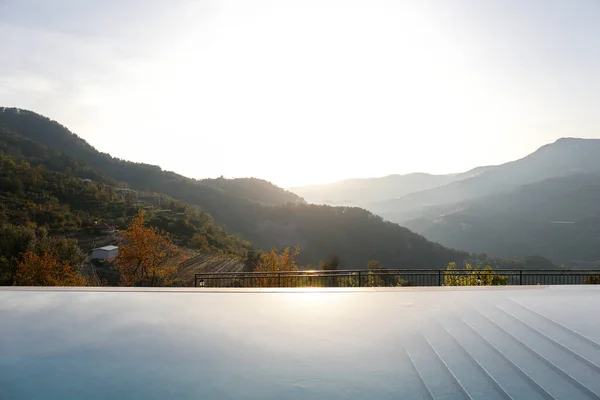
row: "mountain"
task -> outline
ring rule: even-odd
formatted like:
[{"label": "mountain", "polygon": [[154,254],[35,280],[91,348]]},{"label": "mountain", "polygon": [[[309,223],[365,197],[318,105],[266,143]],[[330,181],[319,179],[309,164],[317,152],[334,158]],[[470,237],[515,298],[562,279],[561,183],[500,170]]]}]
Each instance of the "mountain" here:
[{"label": "mountain", "polygon": [[[164,171],[158,166],[121,160],[100,152],[62,125],[45,117],[30,111],[13,108],[2,107],[0,111],[0,126],[11,132],[27,138],[62,154],[78,160],[84,160],[91,167],[102,171],[107,177],[127,183],[137,190],[144,190],[160,192],[168,192],[163,188],[169,188],[173,190],[191,190],[198,196],[205,196],[219,202],[223,196],[233,198],[241,198],[266,204],[283,204],[289,202],[304,202],[300,197],[263,180],[250,178],[226,180],[222,178],[214,179],[194,180],[169,171]],[[228,191],[223,191],[226,186]]]},{"label": "mountain", "polygon": [[426,190],[441,186],[477,175],[485,171],[488,167],[480,167],[467,172],[444,175],[436,175],[424,173],[414,173],[403,175],[392,175],[376,178],[350,179],[328,184],[302,186],[289,188],[293,192],[304,198],[308,202],[319,204],[364,206],[372,203],[381,202],[399,198],[409,194]]},{"label": "mountain", "polygon": [[312,203],[335,205],[357,205],[397,198],[413,192],[425,190],[452,182],[456,179],[454,175],[434,175],[422,173],[415,173],[406,175],[393,175],[377,178],[351,179],[333,183],[295,187],[288,189]]},{"label": "mountain", "polygon": [[[319,185],[292,189],[309,201],[329,203],[334,202],[357,204],[391,221],[397,222],[433,241],[454,248],[459,248],[476,253],[485,253],[495,257],[513,258],[533,255],[544,256],[557,262],[577,266],[597,266],[600,259],[600,190],[599,186],[600,162],[600,139],[563,138],[542,147],[524,158],[504,164],[477,168],[466,173],[440,176],[423,174],[397,175],[372,179],[353,179],[328,185]],[[376,201],[384,196],[388,197],[386,201]]]},{"label": "mountain", "polygon": [[445,248],[393,223],[387,222],[367,211],[357,208],[308,205],[298,196],[260,179],[217,179],[195,180],[164,170],[157,166],[120,160],[99,152],[86,142],[58,123],[32,112],[13,108],[0,108],[0,125],[7,131],[4,148],[16,157],[38,147],[37,151],[48,153],[48,163],[39,162],[47,168],[83,178],[85,173],[94,173],[97,179],[101,179],[144,192],[164,193],[176,200],[198,206],[219,225],[225,226],[228,232],[239,235],[259,248],[266,249],[300,244],[301,252],[298,261],[303,264],[315,264],[334,253],[342,259],[342,268],[364,268],[369,260],[376,259],[389,268],[443,268],[450,261],[462,261],[467,255],[463,252]]},{"label": "mountain", "polygon": [[[483,253],[498,257],[520,257],[533,254],[543,256],[558,262],[583,266],[588,265],[597,266],[600,262],[600,173],[586,173],[552,178],[519,187],[509,192],[485,197],[455,205],[456,211],[442,215],[435,215],[407,221],[407,226],[429,238],[448,246],[456,246],[472,252]],[[591,141],[591,147],[597,142]]]},{"label": "mountain", "polygon": [[400,223],[442,210],[446,207],[455,208],[454,204],[482,197],[506,193],[522,185],[538,182],[548,178],[566,176],[578,173],[589,173],[600,172],[600,139],[590,139],[564,138],[542,147],[535,152],[519,160],[496,166],[488,167],[479,174],[431,189],[409,194],[399,199],[393,199],[383,202],[372,203],[365,206],[369,210],[389,220]]},{"label": "mountain", "polygon": [[[86,165],[98,171],[106,177],[133,189],[150,192],[165,193],[191,204],[199,205],[221,223],[227,225],[231,232],[247,234],[247,222],[235,215],[238,210],[245,209],[255,203],[271,205],[284,204],[288,202],[305,202],[300,197],[263,180],[250,178],[228,180],[223,178],[199,180],[191,179],[169,171],[164,171],[158,166],[121,160],[99,152],[85,141],[58,123],[33,112],[14,108],[0,108],[0,125],[13,133],[29,139],[35,143],[43,145],[58,153],[63,158],[70,157],[80,163],[84,160]],[[78,177],[82,171],[77,171]]]},{"label": "mountain", "polygon": [[[206,249],[214,253],[233,255],[243,257],[251,247],[249,243],[227,234],[223,228],[216,225],[211,216],[197,208],[160,194],[151,194],[153,199],[160,199],[153,204],[141,201],[129,201],[120,196],[118,190],[107,181],[94,182],[82,179],[66,173],[50,171],[41,164],[34,166],[28,162],[26,157],[17,158],[9,156],[0,151],[0,224],[27,226],[33,223],[38,226],[43,226],[53,235],[62,235],[72,237],[85,237],[87,231],[97,230],[99,226],[115,225],[121,228],[126,228],[126,219],[136,215],[139,208],[146,210],[148,223],[174,235],[177,243],[187,246],[197,233],[206,239]],[[0,148],[4,147],[5,133],[0,132]]]}]

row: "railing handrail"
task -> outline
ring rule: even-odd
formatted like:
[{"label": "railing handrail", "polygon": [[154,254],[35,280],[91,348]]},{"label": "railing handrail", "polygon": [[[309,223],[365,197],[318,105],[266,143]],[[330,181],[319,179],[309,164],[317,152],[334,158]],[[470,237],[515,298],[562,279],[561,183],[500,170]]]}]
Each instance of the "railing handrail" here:
[{"label": "railing handrail", "polygon": [[280,287],[309,285],[338,287],[387,286],[418,286],[491,285],[573,284],[600,283],[600,269],[500,269],[496,270],[474,269],[469,270],[463,269],[360,269],[356,270],[310,270],[300,271],[224,272],[200,272],[195,274],[195,286],[236,287]]},{"label": "railing handrail", "polygon": [[254,272],[201,272],[194,274],[198,276],[205,275],[216,275],[225,276],[242,275],[253,276],[276,275],[297,275],[301,276],[308,275],[342,275],[347,274],[354,275],[359,273],[390,274],[417,273],[438,273],[455,274],[486,273],[493,272],[497,274],[525,274],[534,273],[557,274],[582,273],[591,274],[595,273],[600,274],[600,269],[496,269],[490,270],[478,269],[469,270],[459,269],[453,270],[437,269],[354,269],[352,270],[327,270],[301,271],[276,271]]}]

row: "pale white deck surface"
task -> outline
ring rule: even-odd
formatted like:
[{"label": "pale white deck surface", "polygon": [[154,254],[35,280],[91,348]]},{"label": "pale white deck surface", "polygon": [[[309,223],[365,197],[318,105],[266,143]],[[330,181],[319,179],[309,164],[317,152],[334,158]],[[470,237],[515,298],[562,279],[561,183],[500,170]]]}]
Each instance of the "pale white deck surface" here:
[{"label": "pale white deck surface", "polygon": [[563,287],[445,288],[358,290],[226,290],[120,290],[0,289],[0,399],[459,399],[600,399],[600,288],[592,285]]}]

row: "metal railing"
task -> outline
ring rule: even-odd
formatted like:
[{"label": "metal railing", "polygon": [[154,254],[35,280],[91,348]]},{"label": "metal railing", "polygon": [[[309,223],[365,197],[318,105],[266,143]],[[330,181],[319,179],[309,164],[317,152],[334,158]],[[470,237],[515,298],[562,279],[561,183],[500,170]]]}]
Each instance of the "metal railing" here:
[{"label": "metal railing", "polygon": [[263,287],[381,287],[404,286],[475,286],[498,285],[574,285],[592,283],[600,283],[600,270],[496,270],[492,271],[480,270],[403,270],[382,269],[378,270],[335,270],[268,272],[235,272],[201,273],[195,274],[195,287],[215,287],[219,288],[230,287],[250,288]]}]

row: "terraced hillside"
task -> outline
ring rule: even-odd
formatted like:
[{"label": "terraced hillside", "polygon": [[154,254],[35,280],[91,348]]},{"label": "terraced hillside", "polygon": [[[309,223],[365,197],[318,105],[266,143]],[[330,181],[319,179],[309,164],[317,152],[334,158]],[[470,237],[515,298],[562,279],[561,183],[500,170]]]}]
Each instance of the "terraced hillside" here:
[{"label": "terraced hillside", "polygon": [[202,254],[196,251],[189,249],[183,249],[183,255],[186,259],[178,265],[177,285],[182,286],[194,286],[194,280],[195,274],[203,272],[241,272],[245,264],[240,259],[226,256],[209,254]]}]

